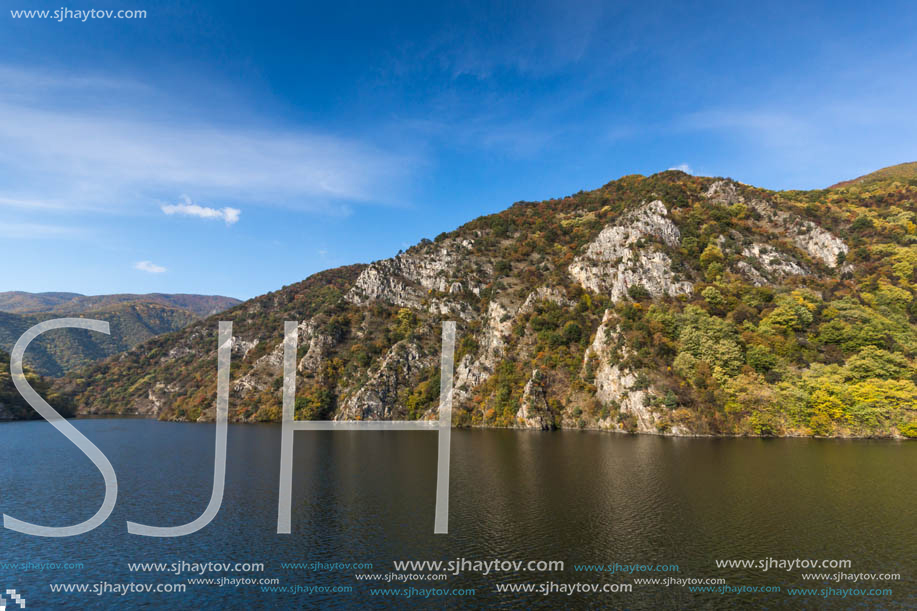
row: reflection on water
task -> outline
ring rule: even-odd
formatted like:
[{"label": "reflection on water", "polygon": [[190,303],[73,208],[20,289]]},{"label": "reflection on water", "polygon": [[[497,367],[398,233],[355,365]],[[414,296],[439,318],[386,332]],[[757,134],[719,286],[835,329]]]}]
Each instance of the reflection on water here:
[{"label": "reflection on water", "polygon": [[[914,571],[917,444],[899,442],[730,439],[676,439],[583,432],[460,430],[453,431],[450,535],[433,535],[437,435],[427,432],[296,432],[292,535],[275,535],[280,431],[276,425],[231,425],[226,492],[220,514],[204,531],[179,539],[151,539],[127,535],[125,520],[168,527],[193,520],[210,499],[214,426],[124,419],[74,422],[107,455],[118,473],[119,503],[102,528],[72,539],[40,539],[0,530],[3,562],[83,562],[82,571],[0,571],[1,585],[24,591],[31,608],[102,608],[305,607],[384,608],[389,606],[477,608],[483,605],[511,607],[746,608],[844,607],[858,603],[867,608],[902,608],[914,604]],[[880,601],[799,600],[780,595],[695,595],[680,587],[635,586],[633,593],[584,596],[497,594],[494,583],[630,582],[629,577],[573,572],[572,564],[679,564],[679,577],[726,577],[729,584],[823,587],[829,584],[800,581],[801,571],[717,570],[714,559],[850,558],[853,572],[901,572],[903,581],[890,584],[896,595]],[[9,516],[40,524],[63,525],[84,520],[95,512],[103,494],[103,479],[88,460],[45,422],[0,424],[0,509]],[[452,577],[446,582],[412,582],[413,587],[476,588],[476,597],[399,600],[368,596],[370,585],[353,580],[352,571],[320,572],[281,569],[280,562],[372,562],[376,573],[390,573],[393,560],[564,560],[568,567],[564,573],[527,573]],[[284,585],[353,585],[352,594],[262,594],[259,586],[189,586],[187,594],[79,595],[51,594],[48,583],[185,583],[186,576],[128,572],[127,562],[265,562],[264,577],[278,577]]]}]

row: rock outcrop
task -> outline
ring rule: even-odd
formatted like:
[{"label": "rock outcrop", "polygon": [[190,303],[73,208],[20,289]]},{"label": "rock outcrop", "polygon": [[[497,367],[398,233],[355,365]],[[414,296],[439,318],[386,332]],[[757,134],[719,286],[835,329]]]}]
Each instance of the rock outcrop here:
[{"label": "rock outcrop", "polygon": [[522,427],[533,428],[544,430],[550,430],[555,428],[555,419],[547,401],[542,377],[536,368],[532,374],[524,389],[520,408],[515,416]]},{"label": "rock outcrop", "polygon": [[585,252],[574,260],[569,267],[569,273],[582,287],[596,292],[610,295],[613,301],[625,300],[631,288],[642,287],[653,297],[670,296],[690,293],[693,289],[692,283],[685,280],[676,280],[670,257],[658,247],[676,248],[680,241],[680,231],[667,216],[667,209],[661,201],[655,200],[625,215],[620,222],[607,226],[586,248]]},{"label": "rock outcrop", "polygon": [[746,204],[758,214],[771,232],[790,239],[796,247],[805,252],[813,259],[833,269],[839,265],[839,256],[847,254],[848,248],[844,241],[830,232],[814,223],[778,209],[771,203],[758,198],[748,200],[740,193],[736,182],[724,180],[713,182],[705,194],[708,199],[722,205],[730,205],[738,203]]},{"label": "rock outcrop", "polygon": [[469,252],[473,246],[473,240],[452,241],[442,246],[431,244],[419,247],[416,252],[404,253],[369,265],[359,276],[344,298],[350,303],[361,305],[374,301],[381,301],[404,307],[427,310],[433,313],[446,315],[453,314],[465,319],[473,318],[474,314],[461,300],[429,296],[435,292],[457,297],[466,291],[479,296],[482,286],[475,272],[471,274]]},{"label": "rock outcrop", "polygon": [[618,330],[612,324],[612,310],[607,310],[597,331],[593,342],[586,352],[584,363],[584,370],[590,359],[595,359],[595,375],[596,398],[603,406],[611,408],[611,415],[602,424],[607,427],[616,427],[618,413],[634,415],[637,432],[656,432],[656,417],[647,404],[651,391],[647,388],[638,388],[638,376],[633,372],[623,368],[619,363],[626,354],[626,346],[617,346]]},{"label": "rock outcrop", "polygon": [[479,341],[480,347],[476,354],[466,354],[456,366],[454,377],[454,401],[459,402],[466,401],[471,395],[472,391],[494,373],[495,366],[503,357],[506,344],[506,337],[511,331],[514,317],[510,309],[497,299],[491,301],[484,317]]},{"label": "rock outcrop", "polygon": [[742,249],[741,255],[746,259],[737,264],[737,269],[745,274],[755,285],[759,286],[781,280],[789,276],[798,275],[806,275],[810,272],[791,256],[776,249],[770,245],[759,243],[754,243]]},{"label": "rock outcrop", "polygon": [[416,342],[409,340],[405,340],[396,344],[388,353],[380,365],[370,376],[369,380],[343,401],[335,420],[381,420],[403,418],[403,414],[398,413],[398,394],[401,389],[411,386],[417,375],[436,364],[438,355],[425,355]]}]

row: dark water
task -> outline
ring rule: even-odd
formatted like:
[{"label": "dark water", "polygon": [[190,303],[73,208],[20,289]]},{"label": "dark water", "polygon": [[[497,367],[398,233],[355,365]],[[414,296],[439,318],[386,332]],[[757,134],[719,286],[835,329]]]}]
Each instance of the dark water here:
[{"label": "dark water", "polygon": [[[904,442],[725,439],[669,439],[582,432],[549,433],[475,430],[453,431],[450,535],[433,535],[437,435],[429,432],[296,432],[292,535],[276,535],[279,425],[231,425],[226,493],[219,516],[203,531],[178,539],[150,539],[126,534],[125,520],[166,527],[196,519],[208,502],[212,478],[213,426],[136,420],[87,420],[74,422],[109,458],[118,474],[119,500],[106,524],[85,535],[67,539],[41,539],[0,529],[0,562],[84,563],[80,570],[0,568],[0,587],[15,588],[28,599],[28,608],[468,608],[489,607],[518,608],[915,608],[917,444]],[[89,461],[46,422],[0,424],[0,510],[16,518],[45,525],[66,525],[84,521],[95,512],[102,498],[103,480]],[[210,572],[203,577],[279,578],[281,585],[353,587],[351,593],[262,593],[260,585],[188,585],[185,594],[52,594],[49,583],[186,583],[194,575],[128,571],[127,562],[264,562],[264,572]],[[565,571],[451,575],[447,581],[392,583],[355,581],[354,573],[391,573],[394,560],[455,560],[563,560]],[[496,583],[613,584],[666,576],[681,578],[725,578],[729,586],[781,586],[782,593],[699,594],[677,585],[633,585],[633,592],[563,595],[496,593]],[[716,559],[767,559],[850,559],[850,568],[815,570],[828,573],[901,573],[901,581],[842,582],[804,581],[800,575],[811,570],[721,569],[714,565]],[[475,596],[396,597],[370,595],[372,587],[475,588]],[[573,564],[678,564],[679,572],[644,572],[628,575],[573,571]],[[791,597],[785,591],[794,586],[816,588],[892,588],[891,596]],[[282,569],[281,562],[373,563],[373,570],[321,571]]]}]

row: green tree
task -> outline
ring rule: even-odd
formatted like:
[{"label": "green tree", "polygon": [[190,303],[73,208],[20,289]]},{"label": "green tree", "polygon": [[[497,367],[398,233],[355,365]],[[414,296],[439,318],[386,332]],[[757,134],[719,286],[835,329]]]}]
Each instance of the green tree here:
[{"label": "green tree", "polygon": [[853,379],[860,380],[871,378],[880,378],[884,379],[895,378],[905,375],[906,372],[915,370],[903,355],[895,353],[870,345],[862,348],[858,353],[847,360],[847,367]]},{"label": "green tree", "polygon": [[715,286],[709,286],[704,288],[701,294],[707,303],[716,311],[721,311],[726,305],[726,300],[720,291]]}]

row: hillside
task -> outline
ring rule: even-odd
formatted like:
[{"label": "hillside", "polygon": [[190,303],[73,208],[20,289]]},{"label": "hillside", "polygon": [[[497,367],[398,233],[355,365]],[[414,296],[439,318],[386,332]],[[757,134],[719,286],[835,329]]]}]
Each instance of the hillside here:
[{"label": "hillside", "polygon": [[887,167],[854,179],[840,182],[830,187],[832,189],[845,188],[853,186],[868,186],[877,183],[898,181],[913,186],[917,186],[917,162],[910,162]]},{"label": "hillside", "polygon": [[[116,295],[87,297],[64,293],[1,293],[0,301],[0,349],[9,351],[24,331],[43,320],[71,316],[93,318],[110,322],[111,336],[106,336],[81,330],[53,330],[35,339],[26,356],[26,363],[43,375],[57,377],[133,347],[155,336],[178,330],[200,317],[215,313],[240,302],[231,298],[189,295]],[[20,313],[10,313],[3,308]]]},{"label": "hillside", "polygon": [[234,421],[276,420],[280,417],[283,320],[300,320],[296,412],[299,419],[405,419],[434,417],[437,408],[440,322],[447,319],[459,321],[455,379],[455,424],[539,428],[586,428],[667,434],[869,436],[917,436],[917,302],[914,298],[917,263],[917,185],[887,181],[830,190],[774,192],[730,181],[669,171],[651,176],[625,176],[598,189],[555,200],[520,203],[419,244],[391,259],[323,272],[90,367],[59,386],[74,395],[81,414],[133,413],[174,420],[212,420],[215,396],[217,320],[234,320],[231,415]]},{"label": "hillside", "polygon": [[[40,418],[40,416],[20,396],[13,383],[10,374],[10,355],[0,350],[0,421]],[[68,417],[73,416],[73,406],[68,397],[60,395],[52,390],[48,381],[26,367],[25,375],[31,386],[63,416]]]}]

